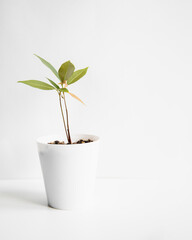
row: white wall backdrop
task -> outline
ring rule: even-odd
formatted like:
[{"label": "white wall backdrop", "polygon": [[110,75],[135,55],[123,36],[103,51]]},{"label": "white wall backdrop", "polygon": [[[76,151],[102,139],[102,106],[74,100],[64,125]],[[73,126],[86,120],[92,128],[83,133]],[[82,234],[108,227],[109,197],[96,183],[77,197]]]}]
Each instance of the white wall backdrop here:
[{"label": "white wall backdrop", "polygon": [[35,139],[42,135],[64,132],[59,108],[57,95],[52,92],[38,90],[16,83],[20,80],[35,79],[44,80],[44,76],[55,79],[51,72],[37,59],[32,55],[35,53],[46,59],[59,69],[61,63],[70,59],[78,68],[89,66],[88,74],[82,80],[71,86],[71,90],[86,102],[86,107],[72,98],[68,98],[72,133],[97,133],[102,139],[100,159],[98,170],[98,177],[157,178],[189,178],[192,170],[192,31],[192,1],[188,0],[150,0],[97,0],[93,1],[85,0],[27,0],[0,0],[0,49],[1,55],[0,62],[1,82],[0,105],[0,178],[41,178],[40,166],[36,149]]}]

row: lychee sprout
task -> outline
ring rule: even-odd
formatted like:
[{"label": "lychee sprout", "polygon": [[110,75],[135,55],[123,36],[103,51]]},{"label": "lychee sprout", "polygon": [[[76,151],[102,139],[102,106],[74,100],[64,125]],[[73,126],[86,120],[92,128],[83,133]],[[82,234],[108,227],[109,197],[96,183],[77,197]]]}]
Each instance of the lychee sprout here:
[{"label": "lychee sprout", "polygon": [[[78,70],[75,71],[75,66],[69,61],[64,62],[60,67],[58,71],[48,62],[44,59],[35,54],[34,54],[36,57],[40,59],[42,63],[50,69],[59,80],[58,84],[56,83],[52,80],[48,78],[46,79],[48,80],[50,84],[38,80],[34,80],[18,81],[19,83],[23,83],[32,87],[37,88],[43,90],[54,90],[58,93],[59,99],[59,103],[62,117],[64,126],[65,133],[67,138],[68,144],[72,144],[71,136],[70,132],[69,123],[69,119],[67,106],[65,94],[66,93],[70,94],[73,97],[79,101],[84,104],[83,101],[74,94],[70,92],[67,88],[70,85],[74,83],[84,76],[86,74],[88,67]],[[63,98],[65,110],[65,115],[64,113],[62,104],[62,100]]]}]

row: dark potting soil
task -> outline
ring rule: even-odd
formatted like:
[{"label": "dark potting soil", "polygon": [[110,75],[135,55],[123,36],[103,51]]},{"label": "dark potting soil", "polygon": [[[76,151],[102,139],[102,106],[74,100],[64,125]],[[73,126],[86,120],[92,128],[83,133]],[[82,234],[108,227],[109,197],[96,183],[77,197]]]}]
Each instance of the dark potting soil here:
[{"label": "dark potting soil", "polygon": [[[93,142],[93,140],[89,139],[87,140],[81,139],[71,144],[81,144]],[[50,144],[56,144],[63,145],[67,145],[70,143],[64,143],[64,141],[60,141],[56,140],[52,142],[47,143]]]}]

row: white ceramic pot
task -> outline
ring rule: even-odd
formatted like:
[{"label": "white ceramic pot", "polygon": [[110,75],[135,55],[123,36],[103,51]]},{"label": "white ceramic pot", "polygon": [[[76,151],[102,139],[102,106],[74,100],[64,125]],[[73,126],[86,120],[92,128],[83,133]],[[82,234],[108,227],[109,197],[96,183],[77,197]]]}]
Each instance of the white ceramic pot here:
[{"label": "white ceramic pot", "polygon": [[57,140],[63,141],[61,136],[52,136],[40,137],[37,141],[38,151],[42,169],[47,197],[48,201],[48,205],[54,208],[70,210],[75,209],[84,208],[90,206],[93,200],[94,194],[94,188],[96,176],[96,172],[98,156],[99,146],[99,139],[97,136],[87,135],[77,135],[72,138],[72,142],[76,141],[80,139],[89,139],[93,140],[93,142],[81,144],[62,145],[50,144],[47,143]]}]

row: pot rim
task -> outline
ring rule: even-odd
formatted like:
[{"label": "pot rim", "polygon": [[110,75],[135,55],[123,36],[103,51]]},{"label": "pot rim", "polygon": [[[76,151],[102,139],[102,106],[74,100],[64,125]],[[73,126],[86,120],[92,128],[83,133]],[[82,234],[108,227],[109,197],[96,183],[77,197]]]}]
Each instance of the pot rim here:
[{"label": "pot rim", "polygon": [[87,138],[93,140],[93,142],[91,142],[84,144],[53,144],[49,144],[49,142],[57,140],[63,141],[63,136],[58,134],[54,134],[50,135],[45,135],[37,138],[36,140],[37,144],[41,144],[50,146],[55,147],[71,147],[80,146],[84,146],[88,144],[93,144],[97,143],[100,139],[97,135],[85,134],[75,134],[71,136],[73,142],[74,141],[78,141],[80,137],[81,138]]}]

